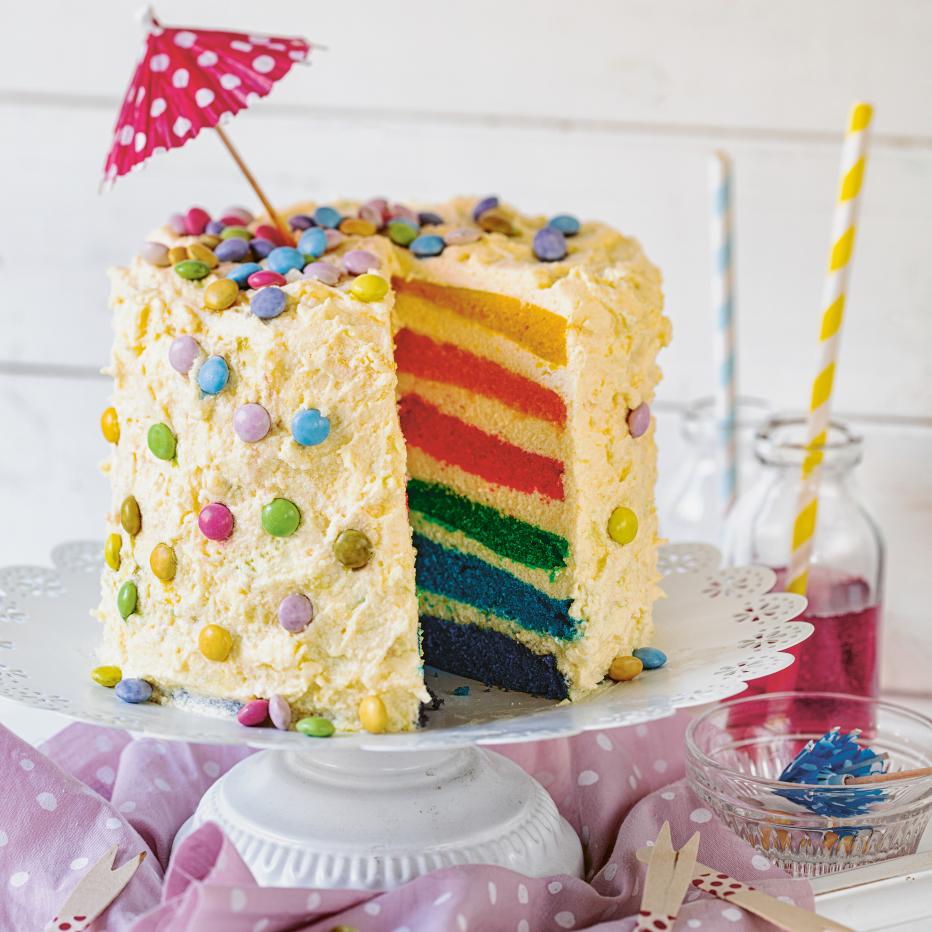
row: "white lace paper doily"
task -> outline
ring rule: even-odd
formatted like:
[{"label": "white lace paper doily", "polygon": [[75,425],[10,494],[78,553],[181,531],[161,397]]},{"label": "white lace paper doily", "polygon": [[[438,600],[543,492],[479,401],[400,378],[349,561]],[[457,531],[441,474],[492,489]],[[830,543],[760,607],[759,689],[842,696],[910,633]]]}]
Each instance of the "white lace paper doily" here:
[{"label": "white lace paper doily", "polygon": [[[0,695],[35,708],[57,711],[74,718],[148,735],[195,742],[245,744],[258,747],[287,747],[324,752],[333,746],[387,750],[447,748],[469,744],[494,744],[572,735],[584,731],[642,723],[670,715],[677,709],[730,697],[745,690],[745,681],[783,669],[794,660],[785,650],[810,636],[812,625],[793,620],[805,609],[805,598],[793,594],[769,592],[776,580],[773,571],[759,567],[721,568],[717,548],[703,544],[672,544],[661,548],[660,563],[666,597],[655,604],[655,645],[667,653],[668,664],[627,683],[607,684],[577,703],[560,703],[494,688],[427,668],[427,684],[443,701],[421,730],[397,735],[342,735],[328,741],[310,741],[300,733],[241,727],[233,718],[202,714],[173,705],[127,705],[89,679],[89,671],[99,663],[94,653],[100,636],[100,625],[88,614],[97,603],[102,562],[99,543],[69,541],[52,551],[52,567],[17,566],[0,569]],[[469,686],[468,696],[453,695],[459,686]]]}]

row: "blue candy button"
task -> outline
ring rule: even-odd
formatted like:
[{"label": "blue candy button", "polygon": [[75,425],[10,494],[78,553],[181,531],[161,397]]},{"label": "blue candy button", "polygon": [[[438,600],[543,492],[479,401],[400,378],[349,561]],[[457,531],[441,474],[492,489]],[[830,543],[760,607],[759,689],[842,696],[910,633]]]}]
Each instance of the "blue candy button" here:
[{"label": "blue candy button", "polygon": [[315,446],[327,439],[330,431],[330,423],[329,418],[325,417],[316,409],[302,409],[294,415],[291,425],[292,434],[296,442],[303,446]]},{"label": "blue candy button", "polygon": [[661,668],[667,663],[667,657],[664,652],[656,648],[651,647],[637,648],[633,652],[633,656],[642,661],[644,669],[649,670]]},{"label": "blue candy button", "polygon": [[247,280],[249,276],[258,271],[262,271],[262,267],[259,264],[252,262],[239,265],[228,272],[226,278],[230,279],[236,282],[242,290],[247,287]]},{"label": "blue candy button", "polygon": [[566,257],[567,249],[564,234],[552,227],[544,227],[536,232],[533,241],[533,250],[536,257],[540,260],[546,262],[559,261]]},{"label": "blue candy button", "polygon": [[203,364],[198,371],[197,380],[202,391],[208,395],[217,395],[225,388],[229,378],[229,368],[224,358],[220,356],[210,356]]},{"label": "blue candy button", "polygon": [[427,257],[436,256],[442,253],[445,247],[445,243],[442,237],[431,234],[426,234],[419,236],[412,241],[409,246],[410,251],[415,255],[422,258]]},{"label": "blue candy button", "polygon": [[326,228],[335,228],[339,226],[342,218],[341,213],[332,207],[326,206],[321,206],[316,209],[314,213],[313,218],[319,226]]},{"label": "blue candy button", "polygon": [[277,247],[270,252],[267,258],[267,264],[270,269],[282,275],[286,275],[288,271],[293,269],[302,270],[306,262],[303,252],[293,247]]},{"label": "blue candy button", "polygon": [[548,226],[561,232],[566,236],[574,236],[580,231],[580,222],[576,217],[566,214],[561,214],[553,217],[548,221]]},{"label": "blue candy button", "polygon": [[304,256],[309,256],[313,258],[318,258],[323,255],[327,247],[327,239],[325,231],[320,227],[313,227],[304,232],[298,241],[297,248]]},{"label": "blue candy button", "polygon": [[285,309],[287,302],[287,297],[281,289],[275,286],[269,286],[261,289],[253,297],[250,303],[250,309],[253,314],[261,319],[273,319],[280,315]]},{"label": "blue candy button", "polygon": [[128,678],[120,681],[115,688],[115,692],[118,698],[124,702],[135,704],[142,703],[148,701],[152,694],[152,688],[149,683],[141,679]]}]

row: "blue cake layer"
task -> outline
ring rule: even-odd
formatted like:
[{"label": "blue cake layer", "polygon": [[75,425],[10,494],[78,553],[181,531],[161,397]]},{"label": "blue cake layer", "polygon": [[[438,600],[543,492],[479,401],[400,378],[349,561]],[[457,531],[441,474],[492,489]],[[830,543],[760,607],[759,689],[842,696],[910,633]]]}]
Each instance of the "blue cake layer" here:
[{"label": "blue cake layer", "polygon": [[494,630],[467,624],[462,624],[429,616],[420,616],[424,662],[440,669],[496,686],[547,698],[560,700],[568,698],[567,684],[557,665],[554,655],[538,655],[522,644]]},{"label": "blue cake layer", "polygon": [[475,607],[482,611],[516,622],[526,629],[569,640],[577,635],[577,620],[569,615],[570,600],[556,600],[507,572],[495,567],[472,555],[444,547],[416,532],[412,538],[417,551],[416,568],[416,581],[419,588]]}]

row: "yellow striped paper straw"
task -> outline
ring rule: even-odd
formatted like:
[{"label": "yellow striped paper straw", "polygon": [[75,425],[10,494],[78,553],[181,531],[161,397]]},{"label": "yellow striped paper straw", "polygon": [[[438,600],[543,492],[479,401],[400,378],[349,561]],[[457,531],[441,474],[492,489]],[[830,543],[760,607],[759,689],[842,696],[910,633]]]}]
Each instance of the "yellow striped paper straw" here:
[{"label": "yellow striped paper straw", "polygon": [[832,245],[824,287],[820,336],[820,362],[812,386],[807,435],[808,454],[803,464],[801,487],[793,530],[787,590],[805,595],[817,521],[819,474],[829,424],[833,385],[839,349],[845,302],[868,146],[868,135],[873,113],[872,105],[858,101],[852,107],[843,146],[839,189],[833,220]]}]

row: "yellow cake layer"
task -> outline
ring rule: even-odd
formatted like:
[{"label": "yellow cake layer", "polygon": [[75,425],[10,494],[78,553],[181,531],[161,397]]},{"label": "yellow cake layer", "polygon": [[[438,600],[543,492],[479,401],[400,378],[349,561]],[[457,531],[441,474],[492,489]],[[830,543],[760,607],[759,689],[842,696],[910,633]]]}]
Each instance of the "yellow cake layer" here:
[{"label": "yellow cake layer", "polygon": [[401,371],[398,375],[399,396],[415,393],[449,415],[521,448],[562,462],[566,453],[564,429],[557,424],[523,414],[495,399],[481,396],[460,387],[418,377]]}]

